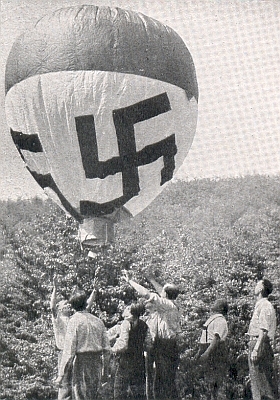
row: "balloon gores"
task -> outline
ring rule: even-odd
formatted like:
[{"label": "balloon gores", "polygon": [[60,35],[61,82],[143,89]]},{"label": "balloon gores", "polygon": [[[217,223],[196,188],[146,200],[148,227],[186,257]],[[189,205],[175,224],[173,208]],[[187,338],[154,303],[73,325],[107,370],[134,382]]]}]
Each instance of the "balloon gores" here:
[{"label": "balloon gores", "polygon": [[169,27],[143,14],[118,8],[90,6],[64,8],[44,17],[15,41],[7,60],[5,77],[6,93],[5,105],[7,120],[13,140],[31,175],[45,191],[80,223],[79,235],[81,243],[85,248],[114,241],[114,224],[122,218],[134,216],[151,203],[170,181],[186,157],[193,141],[197,120],[198,90],[194,64],[189,51],[180,36]]}]

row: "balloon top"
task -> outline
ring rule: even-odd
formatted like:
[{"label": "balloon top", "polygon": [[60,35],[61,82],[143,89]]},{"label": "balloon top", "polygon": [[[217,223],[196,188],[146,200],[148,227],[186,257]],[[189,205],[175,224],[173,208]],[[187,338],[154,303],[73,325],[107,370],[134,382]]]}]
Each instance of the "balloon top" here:
[{"label": "balloon top", "polygon": [[185,44],[178,34],[169,27],[143,14],[118,8],[88,5],[60,9],[49,15],[45,16],[37,22],[35,26],[20,36],[14,43],[7,62],[5,82],[6,92],[17,83],[35,75],[61,71],[97,70],[102,71],[109,71],[133,74],[148,77],[173,84],[184,89],[189,99],[193,97],[198,98],[198,90],[194,65],[190,54]]}]

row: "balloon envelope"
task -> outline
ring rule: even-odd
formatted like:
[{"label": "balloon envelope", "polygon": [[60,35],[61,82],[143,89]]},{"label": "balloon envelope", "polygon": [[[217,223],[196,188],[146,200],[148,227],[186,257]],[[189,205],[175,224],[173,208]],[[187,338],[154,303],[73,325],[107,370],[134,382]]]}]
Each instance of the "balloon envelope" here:
[{"label": "balloon envelope", "polygon": [[32,175],[40,185],[81,223],[80,240],[101,243],[113,239],[113,224],[123,215],[135,215],[146,207],[161,191],[182,164],[190,148],[196,130],[198,91],[194,65],[190,53],[181,38],[170,28],[142,14],[117,8],[89,6],[81,6],[61,9],[43,18],[30,30],[19,37],[13,46],[6,64],[6,113],[13,140]]}]

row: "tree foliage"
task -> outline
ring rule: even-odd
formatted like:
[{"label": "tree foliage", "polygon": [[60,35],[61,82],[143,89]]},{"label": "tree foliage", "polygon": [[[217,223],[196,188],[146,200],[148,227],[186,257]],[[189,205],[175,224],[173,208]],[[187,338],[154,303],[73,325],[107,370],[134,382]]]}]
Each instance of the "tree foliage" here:
[{"label": "tree foliage", "polygon": [[[67,216],[51,202],[34,199],[29,201],[5,202],[1,204],[0,221],[2,229],[0,240],[1,273],[0,278],[0,353],[2,367],[0,376],[2,389],[0,399],[56,399],[56,391],[51,382],[56,373],[56,354],[50,316],[49,301],[54,271],[59,276],[60,296],[67,298],[77,286],[90,293],[97,268],[101,266],[97,278],[98,286],[97,298],[92,312],[101,317],[107,327],[114,325],[121,317],[122,309],[136,297],[135,292],[120,278],[124,269],[131,270],[135,280],[149,287],[145,274],[155,273],[160,283],[171,282],[178,284],[181,290],[179,301],[182,312],[183,337],[178,383],[182,398],[204,399],[205,391],[199,370],[192,360],[192,355],[196,352],[202,324],[206,320],[211,303],[218,297],[226,297],[230,305],[228,318],[230,330],[230,366],[225,398],[244,399],[244,384],[248,373],[245,353],[247,345],[245,336],[254,304],[252,292],[255,281],[264,275],[273,281],[275,289],[271,299],[276,307],[279,302],[280,277],[279,273],[280,177],[272,178],[256,176],[236,179],[214,180],[203,180],[173,183],[140,215],[131,220],[123,222],[116,227],[116,240],[113,245],[97,249],[97,258],[91,259],[81,250],[77,237],[77,223]],[[280,354],[279,329],[276,340],[276,356]]]}]

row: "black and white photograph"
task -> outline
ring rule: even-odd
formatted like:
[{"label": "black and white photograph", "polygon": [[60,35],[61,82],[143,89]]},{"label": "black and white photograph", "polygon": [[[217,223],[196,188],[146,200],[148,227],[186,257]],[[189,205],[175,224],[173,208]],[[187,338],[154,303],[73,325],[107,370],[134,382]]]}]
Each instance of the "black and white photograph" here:
[{"label": "black and white photograph", "polygon": [[0,400],[279,400],[280,394],[280,0],[1,0],[0,5],[0,102]]}]

